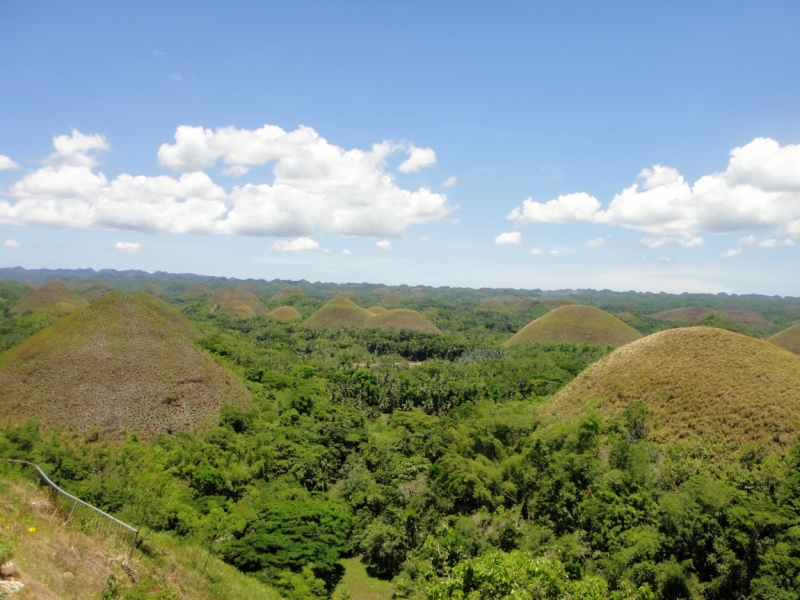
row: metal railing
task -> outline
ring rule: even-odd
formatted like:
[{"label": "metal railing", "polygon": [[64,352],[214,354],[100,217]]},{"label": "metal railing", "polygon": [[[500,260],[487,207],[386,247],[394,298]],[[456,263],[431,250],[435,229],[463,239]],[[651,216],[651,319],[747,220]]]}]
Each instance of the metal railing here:
[{"label": "metal railing", "polygon": [[[105,536],[123,540],[126,546],[130,544],[127,557],[129,562],[138,541],[139,530],[110,515],[98,508],[80,499],[61,488],[51,480],[43,470],[37,465],[28,461],[12,459],[3,459],[4,461],[23,465],[33,468],[37,473],[42,484],[50,489],[56,502],[56,506],[65,512],[69,511],[68,517],[61,526],[65,526],[72,521],[80,521],[85,529],[90,529],[95,521],[100,520],[100,528]],[[61,501],[62,506],[58,506],[58,501]],[[83,515],[79,515],[83,511],[87,513]]]}]

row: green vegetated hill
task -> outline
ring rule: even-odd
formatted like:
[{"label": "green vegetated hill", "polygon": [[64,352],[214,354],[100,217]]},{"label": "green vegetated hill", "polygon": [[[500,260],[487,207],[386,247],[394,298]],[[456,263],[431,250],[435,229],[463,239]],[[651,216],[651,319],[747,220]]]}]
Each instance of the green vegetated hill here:
[{"label": "green vegetated hill", "polygon": [[366,320],[362,326],[368,329],[396,330],[411,331],[419,333],[434,334],[441,333],[439,329],[424,316],[416,311],[405,309],[396,309],[383,313],[379,313]]},{"label": "green vegetated hill", "polygon": [[663,331],[626,345],[582,373],[553,399],[547,408],[547,412],[564,419],[597,412],[607,418],[618,417],[633,403],[642,401],[653,414],[656,438],[671,442],[698,437],[715,440],[734,448],[743,443],[764,441],[769,444],[789,445],[795,442],[800,432],[800,357],[766,342],[717,328],[693,327]]},{"label": "green vegetated hill", "polygon": [[770,322],[762,316],[758,314],[740,307],[725,307],[717,311],[704,307],[684,307],[656,313],[652,317],[663,321],[678,322],[699,322],[705,318],[709,318],[715,311],[734,323],[756,329],[766,329],[772,326]]},{"label": "green vegetated hill", "polygon": [[135,428],[144,437],[168,432],[188,431],[214,423],[224,402],[245,405],[250,397],[247,390],[209,357],[197,349],[174,327],[145,304],[121,293],[112,293],[38,333],[0,357],[0,418],[20,422],[27,418],[35,418],[49,428],[73,430],[82,434],[97,426],[104,437],[118,437]]},{"label": "green vegetated hill", "polygon": [[152,282],[146,282],[141,285],[137,287],[132,291],[137,292],[142,292],[151,294],[160,297],[164,297],[164,292],[161,287],[156,284]]},{"label": "green vegetated hill", "polygon": [[302,318],[302,314],[293,307],[289,306],[282,306],[272,311],[267,315],[270,317],[282,321],[288,321],[300,319]]},{"label": "green vegetated hill", "polygon": [[48,309],[63,312],[67,312],[87,306],[88,302],[73,289],[60,281],[52,281],[34,290],[11,309],[11,313],[22,313],[26,311],[39,311]]},{"label": "green vegetated hill", "polygon": [[343,296],[338,296],[332,300],[310,316],[304,323],[311,327],[333,329],[358,327],[362,326],[374,315],[366,309],[360,307],[347,297]]},{"label": "green vegetated hill", "polygon": [[531,322],[505,342],[506,347],[518,344],[556,343],[584,343],[618,347],[639,339],[642,335],[630,326],[612,315],[594,307],[578,305],[564,305],[552,310],[543,316]]},{"label": "green vegetated hill", "polygon": [[214,294],[213,290],[204,284],[200,283],[193,283],[187,287],[187,288],[180,292],[179,297],[185,300],[195,300],[208,298]]},{"label": "green vegetated hill", "polygon": [[489,311],[504,312],[509,310],[508,306],[497,300],[488,300],[479,304],[476,308],[476,310],[481,311]]},{"label": "green vegetated hill", "polygon": [[711,309],[704,307],[684,307],[660,312],[652,315],[654,318],[666,321],[679,322],[692,322],[712,312]]},{"label": "green vegetated hill", "polygon": [[256,315],[267,315],[269,312],[268,308],[251,292],[242,289],[224,288],[215,293],[209,300],[212,314],[217,313],[226,315],[235,319],[243,319],[252,317]]},{"label": "green vegetated hill", "polygon": [[796,354],[800,355],[800,324],[796,324],[788,328],[769,338],[768,339],[769,342]]}]

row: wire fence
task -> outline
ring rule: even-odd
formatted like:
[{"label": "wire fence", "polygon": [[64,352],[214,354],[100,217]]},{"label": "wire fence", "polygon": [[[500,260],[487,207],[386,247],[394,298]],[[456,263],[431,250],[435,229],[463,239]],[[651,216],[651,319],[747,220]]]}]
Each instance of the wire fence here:
[{"label": "wire fence", "polygon": [[38,474],[42,487],[48,487],[52,502],[62,513],[67,515],[66,519],[62,526],[70,525],[83,532],[97,531],[115,544],[126,548],[129,562],[138,541],[139,530],[127,524],[67,492],[54,483],[38,465],[27,461],[11,459],[4,459],[5,461],[18,464],[32,468]]}]

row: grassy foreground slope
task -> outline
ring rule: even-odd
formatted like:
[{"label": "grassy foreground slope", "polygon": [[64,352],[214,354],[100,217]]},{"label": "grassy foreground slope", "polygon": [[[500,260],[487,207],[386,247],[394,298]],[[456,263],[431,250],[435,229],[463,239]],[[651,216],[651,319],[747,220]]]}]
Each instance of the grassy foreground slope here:
[{"label": "grassy foreground slope", "polygon": [[641,338],[641,334],[633,328],[616,317],[597,308],[588,306],[572,304],[558,307],[530,323],[505,342],[505,347],[518,344],[559,343],[588,344],[619,347]]},{"label": "grassy foreground slope", "polygon": [[364,323],[363,327],[370,329],[393,330],[401,330],[432,334],[441,333],[439,329],[425,317],[416,311],[407,309],[397,309],[376,314],[370,318]]},{"label": "grassy foreground slope", "polygon": [[190,430],[214,423],[223,403],[246,404],[249,399],[248,391],[208,356],[196,348],[164,319],[129,296],[112,293],[29,338],[0,358],[0,418],[19,421],[33,416],[49,428],[68,429],[83,433],[96,426],[107,437],[121,437],[125,430],[135,428],[146,437],[166,432]]},{"label": "grassy foreground slope", "polygon": [[800,324],[796,324],[788,328],[769,338],[767,341],[796,354],[800,354]]},{"label": "grassy foreground slope", "polygon": [[694,327],[662,331],[622,347],[586,370],[554,397],[545,410],[560,419],[570,420],[580,415],[598,413],[607,418],[617,417],[629,406],[639,401],[644,402],[653,414],[654,438],[669,442],[700,436],[734,447],[746,442],[760,442],[784,445],[797,441],[800,430],[800,357],[766,342],[721,329],[705,327]]},{"label": "grassy foreground slope", "polygon": [[37,311],[55,307],[65,312],[88,306],[87,300],[83,298],[74,290],[60,281],[52,281],[34,290],[11,309],[10,313],[21,313],[28,310],[33,311]]},{"label": "grassy foreground slope", "polygon": [[357,305],[349,299],[343,296],[337,296],[309,317],[305,322],[308,326],[331,329],[335,329],[353,327],[360,327],[369,319],[373,317],[373,313]]}]

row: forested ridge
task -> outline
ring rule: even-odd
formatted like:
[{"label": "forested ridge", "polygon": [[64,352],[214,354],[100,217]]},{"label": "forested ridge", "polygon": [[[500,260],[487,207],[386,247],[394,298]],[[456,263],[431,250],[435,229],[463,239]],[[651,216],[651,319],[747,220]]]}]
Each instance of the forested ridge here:
[{"label": "forested ridge", "polygon": [[[196,433],[179,433],[142,441],[133,431],[121,442],[42,430],[36,422],[2,428],[0,456],[33,460],[67,490],[147,531],[167,531],[205,547],[231,565],[279,589],[286,598],[327,598],[342,576],[341,558],[359,555],[372,576],[394,580],[398,596],[422,598],[800,598],[800,449],[749,443],[724,456],[702,435],[668,446],[650,436],[657,425],[646,405],[632,400],[620,419],[604,420],[594,415],[564,422],[546,421],[539,412],[550,396],[613,349],[589,345],[555,344],[502,348],[503,340],[554,305],[544,294],[520,309],[497,312],[477,308],[482,298],[450,292],[407,299],[405,305],[424,313],[443,333],[435,335],[351,329],[330,331],[258,316],[240,321],[210,314],[203,299],[183,298],[165,285],[167,299],[205,332],[196,344],[246,384],[254,400],[249,408],[225,406],[215,427]],[[25,292],[16,284],[0,289],[6,304],[0,334],[4,350],[49,324],[51,317],[7,312]],[[677,325],[653,320],[647,315],[677,305],[672,296],[657,306],[615,296],[638,320],[641,334]],[[752,304],[779,327],[792,322],[793,301],[757,298]],[[304,292],[281,300],[307,316],[324,301]],[[754,332],[716,317],[719,325],[763,337],[769,332]],[[382,297],[368,290],[359,301],[367,307]]]}]

